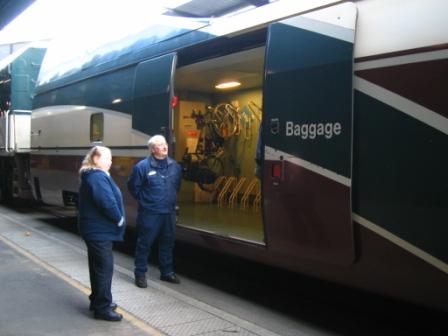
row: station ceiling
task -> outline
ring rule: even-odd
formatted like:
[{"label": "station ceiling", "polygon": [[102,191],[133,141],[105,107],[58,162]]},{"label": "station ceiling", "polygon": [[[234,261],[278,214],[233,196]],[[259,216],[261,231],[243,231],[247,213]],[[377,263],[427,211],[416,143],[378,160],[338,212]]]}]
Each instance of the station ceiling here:
[{"label": "station ceiling", "polygon": [[[168,14],[180,15],[194,17],[215,17],[220,16],[232,11],[251,5],[259,7],[270,2],[269,0],[230,0],[219,2],[207,0],[192,0],[189,2],[176,8],[168,9]],[[0,30],[2,29],[12,21],[36,0],[0,0]]]},{"label": "station ceiling", "polygon": [[28,7],[36,0],[0,0],[0,30],[2,29],[12,21]]},{"label": "station ceiling", "polygon": [[171,13],[171,14],[184,16],[195,17],[218,17],[226,14],[240,9],[249,6],[253,6],[257,7],[268,4],[271,1],[267,0],[231,0],[221,1],[199,0],[191,0],[183,5],[170,9],[167,14]]}]

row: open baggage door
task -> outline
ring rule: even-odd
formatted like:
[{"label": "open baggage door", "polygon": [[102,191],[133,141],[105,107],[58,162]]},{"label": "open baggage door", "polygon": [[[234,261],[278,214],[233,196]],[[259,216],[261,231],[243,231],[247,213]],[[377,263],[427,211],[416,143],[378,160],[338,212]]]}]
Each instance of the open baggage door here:
[{"label": "open baggage door", "polygon": [[265,70],[263,138],[264,150],[264,172],[263,179],[264,211],[269,250],[287,255],[339,264],[351,264],[354,259],[354,253],[351,194],[353,95],[353,57],[356,17],[356,6],[350,2],[285,20],[271,25],[268,30]]},{"label": "open baggage door", "polygon": [[132,119],[132,128],[148,135],[160,134],[165,136],[170,143],[170,140],[171,100],[173,93],[173,81],[177,58],[176,52],[166,55],[142,62],[136,66],[136,70],[134,90],[134,109]]}]

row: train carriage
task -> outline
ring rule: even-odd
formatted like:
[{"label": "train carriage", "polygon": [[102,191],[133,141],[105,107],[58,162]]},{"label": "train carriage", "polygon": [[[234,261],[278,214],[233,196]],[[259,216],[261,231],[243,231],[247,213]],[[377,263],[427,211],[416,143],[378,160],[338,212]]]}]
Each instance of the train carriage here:
[{"label": "train carriage", "polygon": [[[92,145],[102,144],[111,148],[114,155],[112,174],[122,190],[134,164],[147,154],[146,141],[150,135],[165,134],[171,146],[171,154],[184,167],[184,177],[179,197],[178,238],[208,248],[444,310],[448,309],[447,179],[448,111],[444,97],[448,76],[447,3],[441,0],[419,1],[366,0],[352,1],[279,1],[231,16],[211,20],[164,17],[139,33],[113,38],[93,47],[87,43],[76,50],[67,47],[68,40],[50,47],[45,56],[36,87],[31,118],[31,145],[29,151],[30,179],[36,197],[53,204],[76,204],[78,182],[77,171],[83,156]],[[132,227],[136,214],[136,203],[124,192],[128,221]],[[215,87],[225,81],[238,85],[224,90]]]}]

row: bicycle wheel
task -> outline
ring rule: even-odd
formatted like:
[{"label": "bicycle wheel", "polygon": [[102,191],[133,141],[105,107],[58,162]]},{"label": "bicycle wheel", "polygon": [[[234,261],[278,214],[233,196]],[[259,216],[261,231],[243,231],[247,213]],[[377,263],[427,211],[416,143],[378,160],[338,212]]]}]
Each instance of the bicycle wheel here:
[{"label": "bicycle wheel", "polygon": [[238,116],[238,112],[232,105],[228,104],[220,104],[216,106],[213,112],[213,123],[214,129],[217,134],[223,138],[228,138],[235,134],[237,130]]},{"label": "bicycle wheel", "polygon": [[223,175],[224,167],[222,161],[218,158],[213,156],[209,156],[202,161],[199,167],[195,181],[202,190],[209,192],[214,192],[214,184],[217,178]]},{"label": "bicycle wheel", "polygon": [[218,158],[214,156],[210,156],[206,158],[206,164],[209,170],[210,169],[217,177],[222,176],[223,176],[224,172],[224,165],[221,159]]}]

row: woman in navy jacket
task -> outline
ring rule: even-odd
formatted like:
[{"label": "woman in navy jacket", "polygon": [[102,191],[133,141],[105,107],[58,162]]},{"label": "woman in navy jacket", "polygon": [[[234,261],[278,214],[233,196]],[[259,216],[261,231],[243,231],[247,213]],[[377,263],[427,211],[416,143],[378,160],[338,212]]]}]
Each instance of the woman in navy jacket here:
[{"label": "woman in navy jacket", "polygon": [[123,241],[125,227],[124,220],[125,216],[121,191],[109,175],[109,170],[112,162],[110,148],[95,145],[89,152],[84,159],[80,169],[79,208],[78,225],[80,233],[87,246],[89,270],[91,286],[90,309],[94,311],[94,318],[110,321],[118,321],[122,320],[122,315],[115,312],[117,306],[112,300],[111,285],[114,265],[112,248],[114,241]]}]

